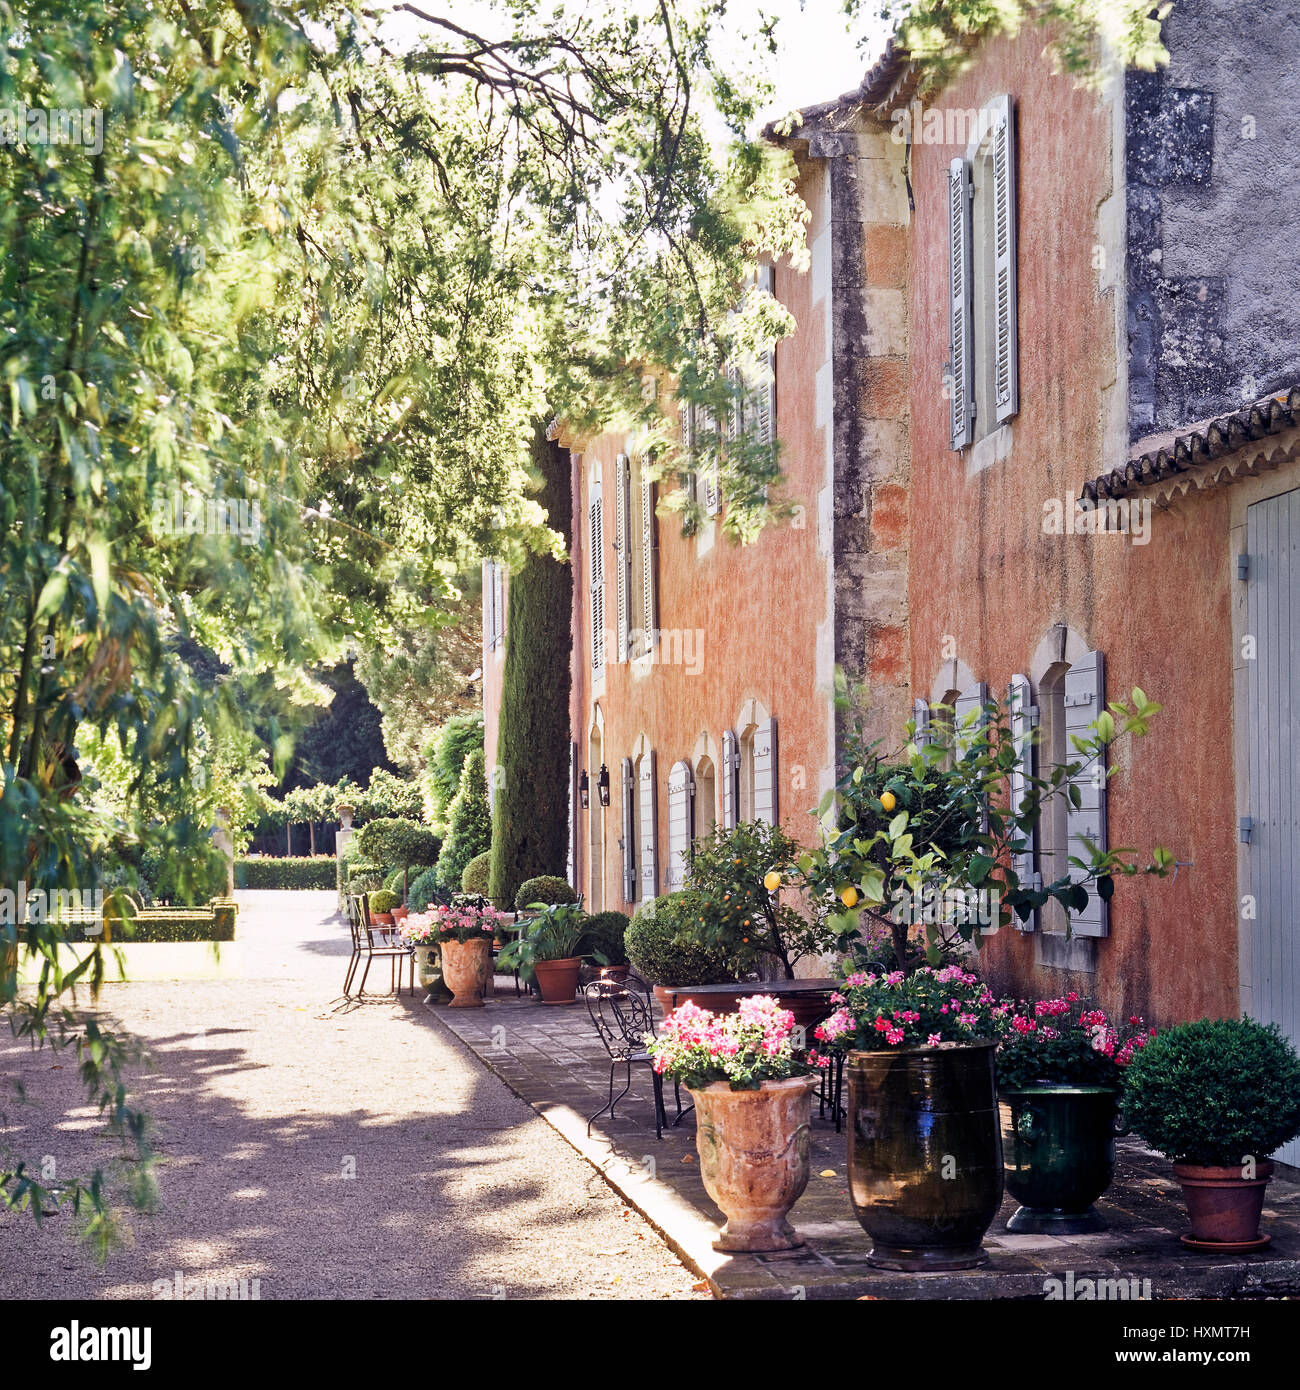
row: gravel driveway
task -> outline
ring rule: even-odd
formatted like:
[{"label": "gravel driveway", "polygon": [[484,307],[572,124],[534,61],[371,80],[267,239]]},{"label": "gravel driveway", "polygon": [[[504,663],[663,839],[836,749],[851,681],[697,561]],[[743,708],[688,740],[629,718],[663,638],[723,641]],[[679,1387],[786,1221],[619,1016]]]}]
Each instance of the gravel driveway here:
[{"label": "gravel driveway", "polygon": [[[74,1245],[68,1214],[53,1217],[38,1234],[30,1216],[0,1215],[0,1298],[148,1298],[157,1279],[256,1280],[260,1298],[692,1298],[695,1277],[580,1156],[431,1018],[420,993],[349,1008],[339,997],[349,950],[331,893],[239,893],[241,965],[238,978],[106,986],[100,1004],[148,1042],[155,1065],[139,1077],[137,1097],[156,1122],[163,1202],[156,1214],[130,1213],[131,1242],[99,1269]],[[111,1151],[76,1085],[75,1069],[57,1057],[16,1046],[7,1034],[0,1043],[0,1146],[54,1160],[61,1172],[77,1171]],[[12,1084],[18,1076],[28,1085],[30,1104],[14,1103]],[[369,986],[387,988],[388,968],[376,962]]]}]

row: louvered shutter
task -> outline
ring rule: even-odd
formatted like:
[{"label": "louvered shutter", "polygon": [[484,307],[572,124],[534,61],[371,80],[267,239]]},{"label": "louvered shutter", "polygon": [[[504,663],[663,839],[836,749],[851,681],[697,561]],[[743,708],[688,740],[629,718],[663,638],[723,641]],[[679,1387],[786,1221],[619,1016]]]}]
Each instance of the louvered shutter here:
[{"label": "louvered shutter", "polygon": [[777,724],[774,717],[759,724],[753,736],[754,782],[754,815],[756,821],[763,821],[772,826],[779,825]]},{"label": "louvered shutter", "polygon": [[592,498],[589,509],[590,576],[592,637],[592,665],[595,672],[603,672],[605,664],[603,543],[603,515],[601,495],[598,488]]},{"label": "louvered shutter", "polygon": [[567,875],[568,883],[577,889],[577,833],[578,811],[578,785],[577,744],[571,741],[570,748]]},{"label": "louvered shutter", "polygon": [[695,407],[688,403],[683,403],[680,408],[681,438],[685,487],[691,502],[696,500],[698,488],[697,474],[694,467],[696,444],[696,424]]},{"label": "louvered shutter", "polygon": [[729,390],[729,402],[727,414],[726,437],[727,443],[735,442],[743,432],[744,424],[744,384],[740,369],[736,366],[730,364],[725,372]]},{"label": "louvered shutter", "polygon": [[914,702],[914,721],[915,725],[914,742],[919,749],[935,741],[934,731],[931,726],[931,713],[928,701],[918,697]]},{"label": "louvered shutter", "polygon": [[656,641],[657,619],[657,526],[655,514],[656,494],[655,481],[643,475],[641,493],[642,531],[641,542],[642,558],[643,638],[642,653],[652,652]]},{"label": "louvered shutter", "polygon": [[494,566],[495,610],[495,645],[500,646],[504,640],[506,623],[505,588],[505,566],[498,562]]},{"label": "louvered shutter", "polygon": [[1018,412],[1018,362],[1016,208],[1016,156],[1014,106],[1009,95],[997,99],[991,132],[994,234],[994,370],[995,418],[999,424]]},{"label": "louvered shutter", "polygon": [[739,756],[738,739],[732,730],[726,730],[722,737],[722,826],[724,830],[734,829],[738,821],[738,790]]},{"label": "louvered shutter", "polygon": [[632,760],[624,757],[621,766],[622,805],[622,859],[623,893],[625,901],[635,902],[637,895],[636,854],[635,850],[637,833],[636,804],[636,788]]},{"label": "louvered shutter", "polygon": [[[1088,727],[1104,710],[1104,658],[1101,652],[1095,650],[1070,667],[1064,678],[1064,694],[1067,760],[1073,762],[1077,757],[1069,740],[1073,737],[1091,736]],[[1101,849],[1106,849],[1106,794],[1104,777],[1105,751],[1098,760],[1084,767],[1072,781],[1079,789],[1081,806],[1067,805],[1068,854],[1087,860],[1091,855],[1082,841],[1085,837]],[[1071,913],[1071,931],[1078,936],[1100,937],[1108,934],[1108,905],[1090,889],[1088,905],[1082,913]],[[1083,871],[1070,867],[1071,878],[1077,880],[1084,878]]]},{"label": "louvered shutter", "polygon": [[686,880],[687,857],[691,841],[690,815],[692,782],[689,766],[684,762],[678,762],[672,768],[668,782],[668,864],[665,876],[665,887],[668,892],[682,888]]},{"label": "louvered shutter", "polygon": [[[755,414],[753,433],[756,441],[763,444],[772,444],[777,436],[776,413],[777,409],[776,353],[774,348],[759,358],[760,380],[753,402]],[[775,282],[774,267],[767,265],[760,268],[758,274],[758,288],[775,296]]]},{"label": "louvered shutter", "polygon": [[640,897],[642,902],[652,901],[658,894],[656,831],[657,819],[656,792],[656,756],[653,749],[641,756],[638,792],[640,822]]},{"label": "louvered shutter", "polygon": [[[1010,680],[1008,690],[1009,725],[1016,757],[1009,776],[1009,811],[1018,815],[1030,787],[1029,778],[1033,776],[1035,756],[1034,730],[1039,725],[1039,712],[1033,701],[1030,683],[1025,676],[1016,673]],[[1024,838],[1025,848],[1013,856],[1013,865],[1022,887],[1041,888],[1041,875],[1035,867],[1036,830],[1031,828],[1024,832],[1015,832],[1015,838]],[[1035,930],[1038,915],[1037,910],[1024,922],[1017,916],[1013,918],[1015,925],[1025,932]]]},{"label": "louvered shutter", "polygon": [[495,561],[485,560],[483,564],[483,586],[482,599],[483,621],[487,650],[495,650],[497,634],[496,605]]},{"label": "louvered shutter", "polygon": [[[977,741],[986,727],[988,718],[984,705],[987,698],[987,685],[983,682],[978,682],[959,694],[955,703],[954,718],[954,757],[959,760]],[[988,804],[985,796],[980,828],[981,833],[988,833]],[[973,710],[977,716],[969,727],[962,728],[966,718]]]},{"label": "louvered shutter", "polygon": [[628,660],[630,645],[630,576],[631,554],[630,487],[630,464],[626,455],[619,454],[616,465],[616,538],[615,542],[617,629],[617,658],[620,663]]},{"label": "louvered shutter", "polygon": [[964,159],[954,158],[950,165],[948,193],[949,213],[950,369],[950,446],[956,451],[969,444],[973,437],[972,394],[973,390],[972,253],[971,179],[969,166]]}]

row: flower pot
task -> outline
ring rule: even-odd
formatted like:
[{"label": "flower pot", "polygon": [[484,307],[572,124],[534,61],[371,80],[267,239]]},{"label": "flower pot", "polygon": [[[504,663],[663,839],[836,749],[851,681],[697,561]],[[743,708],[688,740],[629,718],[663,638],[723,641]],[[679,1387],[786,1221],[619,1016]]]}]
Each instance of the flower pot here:
[{"label": "flower pot", "polygon": [[491,966],[490,942],[487,936],[462,943],[452,940],[442,942],[441,947],[443,979],[454,995],[449,1007],[455,1008],[482,1007],[485,982]]},{"label": "flower pot", "polygon": [[424,1002],[429,1005],[446,998],[449,993],[444,980],[439,945],[435,944],[417,945],[412,947],[415,962],[417,978],[421,987],[427,991]]},{"label": "flower pot", "polygon": [[391,926],[395,925],[394,917],[391,912],[371,912],[371,920],[373,925],[382,926]]},{"label": "flower pot", "polygon": [[581,956],[549,961],[536,961],[533,966],[534,976],[541,995],[542,1003],[548,1005],[572,1005],[575,1001],[581,963]]},{"label": "flower pot", "polygon": [[1003,1132],[1005,1187],[1022,1205],[1006,1224],[1009,1231],[1019,1233],[1077,1234],[1101,1230],[1106,1226],[1091,1204],[1107,1190],[1115,1171],[1114,1145],[1117,1091],[1106,1086],[1042,1084],[999,1093],[1008,1107]]},{"label": "flower pot", "polygon": [[399,924],[405,920],[409,914],[409,908],[405,906],[399,906],[392,910],[391,916],[395,923]]},{"label": "flower pot", "polygon": [[597,978],[602,981],[619,982],[625,981],[631,967],[627,964],[620,965],[613,965],[601,966],[597,968]]},{"label": "flower pot", "polygon": [[847,1057],[850,1197],[857,1219],[874,1243],[867,1260],[876,1267],[906,1271],[955,1270],[981,1265],[988,1259],[981,1242],[1001,1203],[1003,1180],[999,1117],[994,1084],[994,1041],[878,1052],[850,1051]]},{"label": "flower pot", "polygon": [[1273,1173],[1273,1163],[1268,1159],[1254,1163],[1253,1175],[1247,1176],[1244,1164],[1228,1167],[1206,1166],[1177,1162],[1173,1166],[1174,1175],[1183,1189],[1191,1225],[1191,1232],[1181,1237],[1182,1243],[1189,1248],[1227,1254],[1263,1249],[1270,1243],[1271,1237],[1259,1233],[1259,1225],[1266,1187]]},{"label": "flower pot", "polygon": [[716,1082],[700,1090],[692,1090],[697,1116],[697,1148],[704,1187],[727,1219],[712,1246],[722,1252],[789,1250],[804,1243],[785,1218],[807,1185],[810,1169],[810,1105],[816,1078],[808,1076],[765,1082],[755,1091],[733,1091],[726,1082]]}]

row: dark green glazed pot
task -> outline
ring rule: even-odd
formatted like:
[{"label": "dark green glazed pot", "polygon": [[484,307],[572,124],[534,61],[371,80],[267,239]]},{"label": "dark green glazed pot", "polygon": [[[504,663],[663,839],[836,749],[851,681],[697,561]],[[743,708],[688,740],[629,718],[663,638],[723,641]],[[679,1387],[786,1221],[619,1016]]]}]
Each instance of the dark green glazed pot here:
[{"label": "dark green glazed pot", "polygon": [[1007,1107],[1004,1135],[1005,1187],[1022,1205],[1006,1224],[1009,1232],[1075,1234],[1104,1229],[1104,1223],[1091,1204],[1107,1190],[1114,1175],[1117,1091],[1111,1087],[1041,1083],[1030,1088],[1000,1092]]},{"label": "dark green glazed pot", "polygon": [[1000,1207],[1003,1189],[1003,1166],[994,1075],[993,1041],[878,1052],[851,1051],[847,1058],[849,1122],[848,1128],[850,1196],[857,1219],[874,1243],[867,1260],[877,1267],[907,1271],[956,1270],[983,1264],[988,1258],[980,1242]]}]

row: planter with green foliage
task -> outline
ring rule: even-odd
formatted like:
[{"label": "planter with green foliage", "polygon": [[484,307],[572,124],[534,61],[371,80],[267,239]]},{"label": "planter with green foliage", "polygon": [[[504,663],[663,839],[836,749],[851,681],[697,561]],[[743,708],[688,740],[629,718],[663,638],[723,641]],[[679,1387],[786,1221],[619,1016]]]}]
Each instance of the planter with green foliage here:
[{"label": "planter with green foliage", "polygon": [[706,900],[689,890],[662,895],[638,908],[625,932],[624,943],[627,955],[634,969],[658,988],[727,983],[738,979],[735,963],[722,945],[704,939]]},{"label": "planter with green foliage", "polygon": [[401,899],[397,894],[384,889],[380,889],[370,895],[369,902],[370,914],[373,921],[389,925],[393,920],[392,914],[394,909],[400,905]]},{"label": "planter with green foliage", "polygon": [[330,890],[336,888],[336,863],[332,856],[318,856],[314,858],[255,857],[236,860],[235,866],[235,884],[237,888],[259,890]]},{"label": "planter with green foliage", "polygon": [[1193,1229],[1181,1239],[1189,1248],[1231,1253],[1264,1248],[1270,1239],[1258,1233],[1265,1189],[1274,1168],[1269,1156],[1300,1133],[1300,1056],[1276,1026],[1246,1019],[1196,1020],[1158,1033],[1125,1070],[1121,1107],[1130,1128],[1153,1148],[1174,1160],[1174,1174],[1183,1187]]},{"label": "planter with green foliage", "polygon": [[548,907],[523,924],[520,934],[502,949],[498,957],[498,967],[508,970],[517,970],[526,981],[536,980],[543,1003],[551,1005],[573,1004],[581,965],[584,957],[603,965],[609,963],[598,949],[583,951],[584,935],[588,920],[579,903],[566,903]]}]

